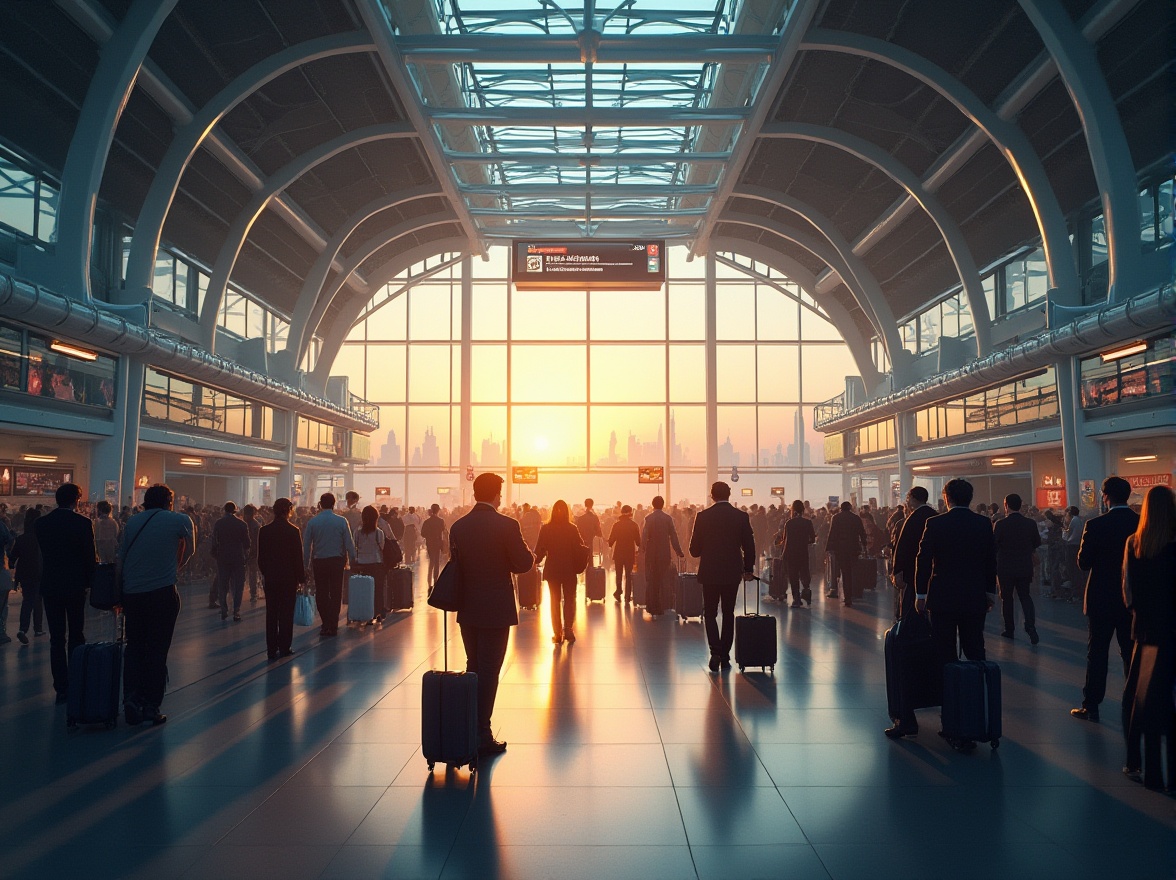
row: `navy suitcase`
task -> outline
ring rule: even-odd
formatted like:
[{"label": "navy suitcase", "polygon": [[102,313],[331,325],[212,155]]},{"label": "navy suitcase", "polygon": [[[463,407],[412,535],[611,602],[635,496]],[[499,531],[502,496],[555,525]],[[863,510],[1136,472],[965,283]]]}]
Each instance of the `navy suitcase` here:
[{"label": "navy suitcase", "polygon": [[694,617],[702,619],[704,606],[702,586],[696,573],[679,572],[672,580],[675,585],[675,593],[673,599],[672,606],[682,621]]},{"label": "navy suitcase", "polygon": [[516,575],[518,602],[522,608],[538,608],[541,601],[541,581],[539,568],[533,566],[528,572]]},{"label": "navy suitcase", "polygon": [[993,662],[981,661],[958,661],[945,664],[943,675],[942,725],[941,735],[957,748],[965,747],[971,742],[989,742],[993,749],[997,748],[1002,734],[1001,715],[1001,678],[999,665]]},{"label": "navy suitcase", "polygon": [[387,611],[411,609],[414,603],[413,594],[413,570],[405,565],[398,565],[389,569],[387,573]]},{"label": "navy suitcase", "polygon": [[[74,728],[81,724],[104,724],[108,729],[116,726],[121,707],[121,695],[124,643],[120,635],[117,641],[81,644],[70,653],[68,674],[69,684],[66,721],[68,728]],[[115,625],[117,633],[119,622],[116,618]]]},{"label": "navy suitcase", "polygon": [[741,672],[750,666],[773,672],[778,653],[776,620],[775,616],[759,614],[759,579],[756,578],[757,612],[748,615],[746,602],[747,582],[743,584],[744,614],[736,617],[734,638],[735,662]]},{"label": "navy suitcase", "polygon": [[889,718],[898,719],[908,711],[939,705],[941,701],[940,686],[942,682],[937,672],[929,622],[920,614],[895,623],[884,635],[885,672]]},{"label": "navy suitcase", "polygon": [[[478,756],[477,704],[477,674],[470,672],[460,673],[446,670],[432,670],[424,673],[422,685],[422,751],[431,773],[438,762],[454,768],[468,766],[472,772],[476,771]],[[443,611],[444,664],[447,668],[447,613]]]}]

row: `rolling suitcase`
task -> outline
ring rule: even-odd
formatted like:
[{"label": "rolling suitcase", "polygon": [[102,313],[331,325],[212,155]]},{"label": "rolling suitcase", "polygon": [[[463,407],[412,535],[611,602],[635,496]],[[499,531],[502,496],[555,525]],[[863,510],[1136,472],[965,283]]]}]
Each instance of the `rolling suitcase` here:
[{"label": "rolling suitcase", "polygon": [[387,575],[387,602],[389,611],[411,609],[414,603],[413,592],[412,569],[402,564],[389,569]]},{"label": "rolling suitcase", "polygon": [[776,617],[759,614],[759,579],[756,578],[757,612],[748,615],[746,602],[747,580],[743,585],[744,614],[736,617],[734,638],[735,662],[742,673],[749,666],[757,666],[766,671],[773,671],[777,660],[777,640]]},{"label": "rolling suitcase", "polygon": [[373,577],[368,575],[351,575],[349,579],[349,594],[347,618],[348,622],[357,622],[364,623],[371,622],[375,617],[375,581]]},{"label": "rolling suitcase", "polygon": [[703,597],[702,586],[696,573],[688,573],[679,571],[672,580],[675,585],[675,591],[672,606],[682,621],[696,616],[701,621],[703,613]]},{"label": "rolling suitcase", "polygon": [[940,688],[942,681],[937,672],[929,622],[920,614],[900,621],[887,630],[884,639],[885,672],[889,718],[898,719],[907,711],[939,705],[941,701]]},{"label": "rolling suitcase", "polygon": [[673,611],[677,602],[678,582],[677,572],[672,563],[667,561],[665,569],[662,574],[661,579],[662,587],[661,591],[662,595],[662,607],[663,611]]},{"label": "rolling suitcase", "polygon": [[776,601],[784,601],[787,593],[787,580],[786,567],[783,558],[773,558],[770,565],[769,596]]},{"label": "rolling suitcase", "polygon": [[120,710],[124,646],[124,640],[120,630],[122,615],[116,612],[115,626],[116,641],[89,643],[76,646],[69,656],[68,676],[69,682],[66,723],[70,730],[82,724],[104,724],[108,729],[116,727]]},{"label": "rolling suitcase", "polygon": [[541,600],[541,582],[539,569],[533,566],[528,572],[516,575],[516,580],[519,605],[524,608],[538,608]]},{"label": "rolling suitcase", "polygon": [[[606,573],[602,564],[597,565],[597,555],[594,551],[589,565],[585,572],[586,601],[604,601],[607,592],[606,581]],[[600,561],[603,564],[603,553],[598,556]]]},{"label": "rolling suitcase", "polygon": [[478,755],[477,704],[477,674],[469,672],[461,673],[447,670],[447,613],[443,611],[444,667],[442,671],[432,670],[424,673],[422,685],[422,751],[431,773],[438,762],[454,767],[469,766],[472,773],[476,770]]},{"label": "rolling suitcase", "polygon": [[993,749],[998,748],[1002,733],[1001,716],[1001,678],[999,665],[993,662],[981,661],[958,661],[945,664],[943,675],[942,726],[941,735],[958,749],[967,747],[972,741],[989,742]]},{"label": "rolling suitcase", "polygon": [[860,597],[865,590],[875,590],[877,585],[878,559],[870,557],[860,557],[854,561],[854,571],[853,582],[855,599]]}]

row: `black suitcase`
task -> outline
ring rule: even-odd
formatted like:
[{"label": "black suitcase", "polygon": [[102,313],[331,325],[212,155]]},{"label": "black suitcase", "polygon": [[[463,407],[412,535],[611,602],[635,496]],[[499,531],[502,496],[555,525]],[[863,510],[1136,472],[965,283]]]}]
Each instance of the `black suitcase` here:
[{"label": "black suitcase", "polygon": [[749,665],[773,672],[778,657],[776,617],[759,613],[759,580],[756,578],[757,612],[751,614],[747,614],[746,591],[749,582],[745,581],[743,586],[744,614],[736,617],[734,638],[735,662],[742,673]]},{"label": "black suitcase", "polygon": [[413,570],[405,565],[397,565],[387,571],[387,593],[386,597],[387,609],[393,611],[411,609],[414,603],[413,590]]},{"label": "black suitcase", "polygon": [[702,586],[696,573],[677,572],[676,576],[672,578],[675,588],[672,606],[682,622],[691,617],[702,619],[704,607]]},{"label": "black suitcase", "polygon": [[472,773],[476,770],[478,757],[477,703],[477,675],[470,672],[447,671],[447,613],[443,611],[444,664],[446,668],[442,671],[432,670],[424,674],[422,684],[422,751],[431,773],[438,762],[454,768],[468,765]]},{"label": "black suitcase", "polygon": [[119,634],[121,615],[116,613],[115,628],[118,636],[116,641],[89,643],[76,646],[70,655],[68,673],[69,684],[66,721],[68,728],[74,728],[81,724],[104,724],[108,729],[115,727],[120,712],[124,646],[123,637]]},{"label": "black suitcase", "polygon": [[770,577],[768,587],[769,597],[778,601],[784,601],[787,593],[787,575],[786,566],[783,558],[772,558],[770,568]]},{"label": "black suitcase", "polygon": [[981,661],[957,661],[946,664],[943,669],[943,697],[941,713],[942,728],[941,733],[953,746],[959,748],[973,741],[989,742],[993,749],[998,748],[1002,733],[1001,714],[1001,678],[999,665],[993,662]]},{"label": "black suitcase", "polygon": [[870,557],[860,557],[853,562],[853,576],[854,598],[859,598],[865,590],[876,590],[878,569],[878,560]]},{"label": "black suitcase", "polygon": [[884,633],[885,672],[889,718],[898,719],[908,711],[940,705],[942,677],[939,673],[928,620],[919,614],[898,622]]},{"label": "black suitcase", "polygon": [[[603,564],[603,551],[599,555],[600,565],[596,565],[597,555],[594,551],[590,563],[585,572],[585,593],[587,602],[605,600],[607,590],[606,581],[606,574]],[[594,546],[596,539],[592,539]]]},{"label": "black suitcase", "polygon": [[541,602],[541,581],[539,568],[533,566],[528,572],[516,575],[518,602],[522,608],[538,608]]}]

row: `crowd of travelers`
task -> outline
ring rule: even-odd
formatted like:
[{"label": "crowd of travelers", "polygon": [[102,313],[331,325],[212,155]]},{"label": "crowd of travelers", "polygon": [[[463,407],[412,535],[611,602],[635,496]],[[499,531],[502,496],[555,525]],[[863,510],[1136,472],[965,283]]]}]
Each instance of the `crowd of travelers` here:
[{"label": "crowd of travelers", "polygon": [[[704,508],[663,502],[597,508],[594,502],[501,506],[501,479],[487,473],[473,505],[449,509],[360,505],[357,492],[347,492],[342,507],[326,492],[313,510],[280,498],[271,505],[176,506],[172,490],[158,485],[147,489],[142,505],[114,510],[109,501],[83,502],[79,487],[66,483],[57,490],[56,505],[0,506],[0,558],[4,589],[0,644],[8,644],[8,590],[23,592],[16,637],[23,647],[49,630],[52,677],[59,703],[67,698],[69,653],[84,641],[85,591],[98,563],[121,563],[126,630],[124,710],[128,723],[162,723],[167,655],[180,607],[177,583],[208,580],[208,608],[239,622],[247,587],[249,602],[266,601],[266,654],[271,661],[290,655],[295,599],[300,592],[313,592],[324,639],[336,637],[347,574],[368,574],[382,587],[393,569],[418,564],[422,545],[427,559],[426,584],[432,585],[449,556],[463,556],[451,540],[450,526],[491,507],[499,520],[511,520],[524,550],[549,586],[554,643],[574,642],[578,584],[588,566],[614,568],[616,603],[634,604],[634,575],[645,578],[644,613],[654,619],[665,612],[658,582],[698,558],[706,566]],[[894,584],[894,619],[927,614],[941,660],[984,660],[983,620],[1000,597],[1003,638],[1014,639],[1015,604],[1021,604],[1024,630],[1033,646],[1040,642],[1030,584],[1037,582],[1041,597],[1082,602],[1088,621],[1088,657],[1082,704],[1071,712],[1078,719],[1097,723],[1105,691],[1110,643],[1117,641],[1127,681],[1122,708],[1128,755],[1124,773],[1151,788],[1163,788],[1161,744],[1167,742],[1170,789],[1176,782],[1176,715],[1171,701],[1176,637],[1176,501],[1167,486],[1152,487],[1141,505],[1129,508],[1130,484],[1115,476],[1103,483],[1103,515],[1028,507],[1013,493],[1000,504],[973,503],[971,484],[952,479],[935,507],[922,487],[912,486],[901,507],[837,503],[734,507],[725,482],[712,485],[712,500],[733,510],[730,557],[742,559],[742,578],[767,581],[769,598],[801,608],[811,605],[814,575],[824,583],[826,596],[850,608],[862,592]],[[704,611],[713,672],[729,666],[729,601],[722,595],[723,628],[717,626],[718,593]],[[902,711],[885,733],[895,739],[918,734],[914,711]]]}]

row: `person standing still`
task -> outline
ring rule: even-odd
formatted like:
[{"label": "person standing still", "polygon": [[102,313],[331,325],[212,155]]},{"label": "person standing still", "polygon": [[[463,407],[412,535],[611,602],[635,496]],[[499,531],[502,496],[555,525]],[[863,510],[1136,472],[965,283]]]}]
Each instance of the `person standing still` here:
[{"label": "person standing still", "polygon": [[780,534],[779,542],[782,546],[782,557],[792,597],[791,607],[802,607],[802,600],[811,606],[811,575],[809,567],[809,548],[817,539],[813,524],[804,514],[804,503],[796,499],[791,506],[791,517],[784,524]]},{"label": "person standing still", "polygon": [[841,504],[839,512],[832,517],[825,548],[826,554],[832,557],[832,581],[826,594],[826,598],[838,598],[838,579],[840,579],[844,595],[843,602],[844,607],[852,607],[855,588],[853,581],[854,564],[867,545],[867,537],[861,518],[855,513],[851,502],[847,501]]},{"label": "person standing still", "polygon": [[228,617],[230,594],[232,599],[233,621],[241,621],[240,607],[243,596],[247,560],[251,551],[251,541],[249,528],[244,521],[236,517],[236,504],[230,500],[223,507],[224,514],[214,525],[212,535],[218,582],[218,595],[222,621]]},{"label": "person standing still", "polygon": [[[755,550],[754,537],[749,515],[730,504],[730,485],[720,481],[712,484],[710,494],[714,503],[696,516],[689,544],[689,553],[699,559],[698,578],[703,590],[703,617],[710,654],[709,667],[712,673],[731,666],[730,653],[734,637],[734,607],[741,581],[754,580]],[[721,605],[723,617],[721,630],[717,622],[717,615]]]},{"label": "person standing still", "polygon": [[634,569],[641,546],[641,533],[633,520],[633,511],[631,505],[625,505],[621,508],[620,517],[613,525],[608,536],[608,544],[612,548],[612,555],[615,568],[616,587],[613,598],[619,603],[623,592],[625,604],[630,604],[632,600],[633,580]]},{"label": "person standing still", "polygon": [[[261,527],[261,523],[257,516],[257,508],[252,504],[246,504],[242,510],[242,514],[249,533],[250,544],[246,559],[245,582],[248,586],[250,601],[256,603],[258,596],[260,583],[260,574],[257,559],[259,531]],[[264,598],[264,589],[262,585],[262,593]]]},{"label": "person standing still", "polygon": [[664,499],[661,495],[653,497],[651,504],[654,509],[646,515],[642,527],[642,541],[645,551],[646,612],[655,618],[665,612],[662,603],[665,579],[670,576],[670,554],[671,548],[680,560],[684,557],[673,518],[664,511]]},{"label": "person standing still", "polygon": [[104,563],[111,563],[116,561],[119,545],[120,529],[118,521],[112,518],[113,508],[109,501],[101,500],[95,506],[95,510],[98,516],[94,523],[95,539],[99,562]]},{"label": "person standing still", "polygon": [[917,556],[926,521],[938,513],[929,503],[929,494],[926,488],[921,486],[912,486],[906,496],[905,504],[907,512],[895,544],[892,576],[895,592],[895,621],[903,620],[915,614],[915,580]]},{"label": "person standing still", "polygon": [[1004,497],[1005,516],[992,523],[997,559],[997,575],[1002,606],[1003,626],[1001,637],[1014,639],[1014,597],[1019,598],[1023,613],[1025,630],[1034,646],[1039,643],[1039,638],[1035,625],[1035,609],[1030,589],[1033,574],[1035,550],[1042,543],[1036,523],[1020,514],[1022,499],[1014,493]]},{"label": "person standing still", "polygon": [[351,530],[346,519],[335,512],[336,497],[328,492],[321,495],[319,503],[320,512],[308,521],[304,535],[304,567],[312,568],[316,590],[316,603],[322,622],[320,637],[332,637],[337,636],[345,566],[356,559],[356,550]]},{"label": "person standing still", "polygon": [[267,658],[271,661],[292,654],[293,620],[298,587],[306,581],[301,531],[289,521],[293,505],[291,500],[283,497],[276,500],[273,506],[274,520],[259,529],[257,548],[257,564],[264,581],[266,601],[266,636]]},{"label": "person standing still", "polygon": [[75,647],[85,643],[84,626],[86,591],[97,563],[97,555],[92,520],[76,512],[82,489],[72,483],[64,483],[55,492],[57,508],[35,522],[34,528],[42,558],[41,593],[50,635],[50,663],[57,704],[65,704],[68,699],[68,658]]},{"label": "person standing still", "polygon": [[1137,529],[1141,517],[1127,506],[1131,491],[1130,483],[1121,477],[1108,477],[1102,485],[1102,499],[1107,512],[1086,522],[1080,539],[1076,562],[1078,568],[1089,573],[1084,594],[1083,610],[1088,619],[1088,647],[1086,676],[1081,707],[1071,708],[1071,715],[1079,720],[1100,721],[1099,707],[1105,695],[1110,644],[1113,637],[1117,639],[1125,675],[1129,674],[1130,660],[1133,644],[1130,634],[1131,619],[1123,599],[1122,580],[1125,546]]},{"label": "person standing still", "polygon": [[450,527],[450,553],[460,572],[462,601],[457,619],[467,658],[466,670],[477,675],[479,755],[499,754],[506,750],[507,742],[494,739],[492,729],[492,716],[502,666],[509,641],[510,627],[518,625],[518,614],[512,574],[528,572],[536,560],[525,544],[518,522],[497,512],[501,502],[503,479],[496,474],[482,473],[473,481],[474,507]]},{"label": "person standing still", "polygon": [[123,604],[126,628],[126,648],[124,656],[124,716],[129,726],[148,721],[158,726],[168,719],[160,712],[167,681],[167,658],[181,604],[176,586],[179,569],[194,555],[195,543],[190,520],[185,514],[173,511],[174,493],[168,486],[157,484],[146,489],[142,512],[130,518],[124,530],[119,552],[123,575]]}]

